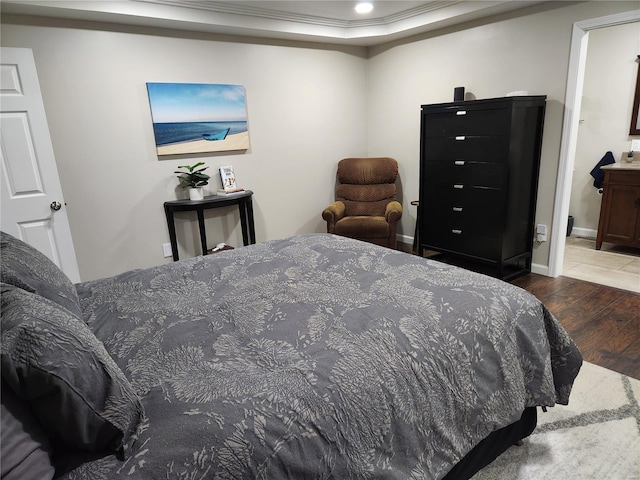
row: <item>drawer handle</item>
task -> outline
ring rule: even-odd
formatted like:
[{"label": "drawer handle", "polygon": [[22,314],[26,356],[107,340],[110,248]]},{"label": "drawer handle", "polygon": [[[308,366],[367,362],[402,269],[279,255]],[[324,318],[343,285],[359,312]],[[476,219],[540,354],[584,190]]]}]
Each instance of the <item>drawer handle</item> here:
[{"label": "drawer handle", "polygon": [[450,231],[454,234],[462,234],[462,230],[460,229],[453,229]]},{"label": "drawer handle", "polygon": [[456,212],[461,212],[463,211],[463,207],[453,207],[453,211]]},{"label": "drawer handle", "polygon": [[463,135],[461,136],[456,136],[455,139],[457,141],[464,141],[466,137]]},{"label": "drawer handle", "polygon": [[467,113],[467,111],[461,110],[456,112],[456,115],[460,116],[462,115],[466,115]]},{"label": "drawer handle", "polygon": [[455,189],[463,189],[464,187],[464,185],[462,184],[454,184],[453,187]]},{"label": "drawer handle", "polygon": [[463,160],[458,160],[454,161],[454,164],[458,166],[463,166],[465,165],[465,161]]}]

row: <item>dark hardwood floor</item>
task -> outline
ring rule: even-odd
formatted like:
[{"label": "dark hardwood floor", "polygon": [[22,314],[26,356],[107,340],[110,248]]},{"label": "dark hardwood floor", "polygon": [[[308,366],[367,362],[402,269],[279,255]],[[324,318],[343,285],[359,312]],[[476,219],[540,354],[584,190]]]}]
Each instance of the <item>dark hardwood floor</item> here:
[{"label": "dark hardwood floor", "polygon": [[640,294],[626,291],[566,277],[553,278],[535,274],[528,274],[510,282],[530,292],[543,302],[573,339],[581,351],[586,361],[640,380]]}]

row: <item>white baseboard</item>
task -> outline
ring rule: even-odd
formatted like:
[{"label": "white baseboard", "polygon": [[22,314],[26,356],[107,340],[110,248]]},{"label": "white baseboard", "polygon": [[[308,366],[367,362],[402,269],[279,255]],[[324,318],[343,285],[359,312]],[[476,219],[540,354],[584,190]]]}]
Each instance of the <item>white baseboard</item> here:
[{"label": "white baseboard", "polygon": [[537,274],[543,275],[545,276],[549,276],[549,266],[540,264],[532,263],[531,268],[531,272]]},{"label": "white baseboard", "polygon": [[403,243],[410,245],[413,245],[414,237],[405,235],[401,235],[399,233],[396,237],[397,241]]},{"label": "white baseboard", "polygon": [[571,236],[587,238],[591,238],[595,239],[597,235],[597,230],[585,228],[575,227],[572,230]]}]

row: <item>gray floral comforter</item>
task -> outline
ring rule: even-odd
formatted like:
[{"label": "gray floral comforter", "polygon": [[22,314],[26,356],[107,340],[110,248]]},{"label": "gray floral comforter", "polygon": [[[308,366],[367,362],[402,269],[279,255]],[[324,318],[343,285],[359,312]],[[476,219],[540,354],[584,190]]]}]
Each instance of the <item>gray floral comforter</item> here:
[{"label": "gray floral comforter", "polygon": [[77,285],[85,319],[133,384],[147,412],[130,456],[124,463],[110,456],[84,465],[64,476],[70,479],[376,479],[436,479],[441,477],[487,434],[517,420],[525,406],[566,404],[582,358],[575,345],[543,305],[522,289],[483,275],[350,239],[320,233],[269,242]]}]

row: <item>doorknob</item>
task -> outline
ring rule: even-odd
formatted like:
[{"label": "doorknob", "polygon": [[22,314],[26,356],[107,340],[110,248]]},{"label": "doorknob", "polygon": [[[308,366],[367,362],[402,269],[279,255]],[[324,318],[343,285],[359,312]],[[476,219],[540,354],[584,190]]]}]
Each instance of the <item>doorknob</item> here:
[{"label": "doorknob", "polygon": [[50,204],[50,208],[55,211],[56,211],[60,210],[62,206],[60,202],[56,201],[54,201]]}]

